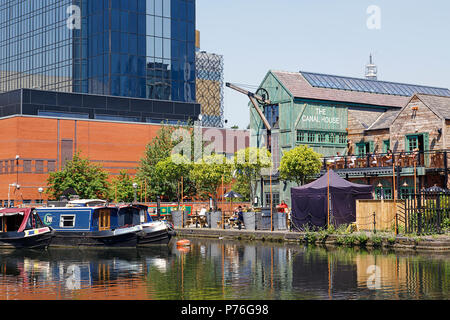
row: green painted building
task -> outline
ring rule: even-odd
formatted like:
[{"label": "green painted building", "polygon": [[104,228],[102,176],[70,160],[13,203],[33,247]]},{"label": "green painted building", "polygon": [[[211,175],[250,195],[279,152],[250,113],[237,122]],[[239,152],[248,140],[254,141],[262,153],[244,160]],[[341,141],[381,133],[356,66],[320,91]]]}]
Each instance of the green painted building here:
[{"label": "green painted building", "polygon": [[[374,123],[378,123],[379,119],[398,111],[407,104],[411,96],[416,92],[421,90],[425,92],[440,90],[436,88],[395,83],[382,81],[335,76],[305,72],[295,72],[269,71],[264,78],[259,87],[257,93],[266,95],[272,104],[259,105],[272,128],[269,140],[264,124],[254,107],[250,104],[250,113],[251,145],[259,147],[266,146],[271,151],[275,168],[278,168],[283,153],[302,144],[306,144],[325,157],[334,156],[338,152],[342,155],[346,155],[351,147],[354,154],[372,152],[377,148],[376,141],[367,131]],[[272,189],[274,206],[284,199],[290,206],[290,188],[296,185],[279,180],[277,172],[272,175]],[[269,177],[264,177],[258,184],[258,203],[267,207],[270,203],[270,184]],[[390,147],[389,132],[383,137],[384,131],[374,131],[386,149]]]}]

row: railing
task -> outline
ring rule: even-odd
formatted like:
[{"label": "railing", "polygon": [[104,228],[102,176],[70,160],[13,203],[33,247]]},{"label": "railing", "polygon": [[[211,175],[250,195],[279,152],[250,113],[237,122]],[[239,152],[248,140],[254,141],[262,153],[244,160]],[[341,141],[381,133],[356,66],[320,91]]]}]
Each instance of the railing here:
[{"label": "railing", "polygon": [[399,213],[399,219],[405,222],[405,233],[429,234],[442,233],[450,229],[450,190],[438,191],[429,191],[423,190],[419,192],[411,194],[408,198],[404,199],[402,207]]},{"label": "railing", "polygon": [[392,168],[393,166],[398,167],[421,167],[441,169],[448,169],[448,156],[450,150],[434,150],[432,151],[418,151],[406,152],[384,153],[371,153],[364,155],[352,155],[325,157],[323,159],[323,170],[333,169],[334,170],[365,168]]}]

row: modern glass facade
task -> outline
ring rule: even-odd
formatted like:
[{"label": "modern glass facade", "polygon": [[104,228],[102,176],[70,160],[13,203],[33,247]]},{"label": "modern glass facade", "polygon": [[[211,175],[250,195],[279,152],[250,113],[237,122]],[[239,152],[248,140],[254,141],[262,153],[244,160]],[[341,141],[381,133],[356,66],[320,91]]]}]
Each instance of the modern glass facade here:
[{"label": "modern glass facade", "polygon": [[195,0],[43,0],[37,1],[15,0],[0,3],[0,91],[6,91],[24,88],[144,98],[190,102],[195,102]]}]

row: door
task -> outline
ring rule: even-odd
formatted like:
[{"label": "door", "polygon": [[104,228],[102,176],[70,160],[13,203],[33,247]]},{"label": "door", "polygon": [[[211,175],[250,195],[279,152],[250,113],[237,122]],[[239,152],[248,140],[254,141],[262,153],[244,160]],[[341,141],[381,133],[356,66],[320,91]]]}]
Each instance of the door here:
[{"label": "door", "polygon": [[110,210],[106,209],[100,209],[99,212],[99,231],[109,230],[110,228]]}]

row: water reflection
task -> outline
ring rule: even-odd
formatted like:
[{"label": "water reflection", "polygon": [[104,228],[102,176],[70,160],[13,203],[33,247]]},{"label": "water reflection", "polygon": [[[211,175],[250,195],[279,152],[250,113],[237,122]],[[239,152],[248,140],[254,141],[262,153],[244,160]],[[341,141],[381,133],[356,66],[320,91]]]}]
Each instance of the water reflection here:
[{"label": "water reflection", "polygon": [[174,299],[178,300],[185,299],[345,299],[448,299],[450,295],[450,258],[448,254],[420,255],[361,251],[354,249],[329,249],[288,245],[191,239],[191,248],[161,247],[131,250],[71,250],[52,249],[43,252],[25,251],[0,251],[0,299],[48,299],[52,300],[69,299]]}]

